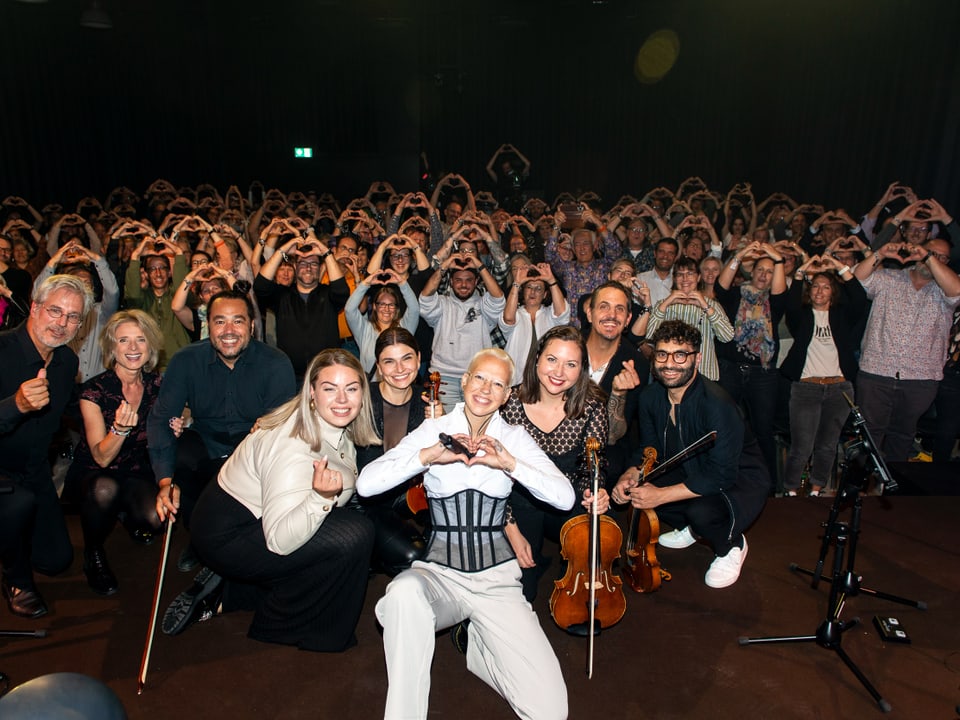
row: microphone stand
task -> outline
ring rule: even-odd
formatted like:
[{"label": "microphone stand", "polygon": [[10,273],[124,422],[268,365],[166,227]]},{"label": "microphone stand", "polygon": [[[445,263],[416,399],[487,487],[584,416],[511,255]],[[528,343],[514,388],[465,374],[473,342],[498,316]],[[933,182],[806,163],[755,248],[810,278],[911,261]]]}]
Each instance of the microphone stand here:
[{"label": "microphone stand", "polygon": [[[854,569],[857,540],[859,535],[862,506],[861,495],[866,481],[872,472],[879,476],[881,491],[896,492],[898,485],[889,472],[873,441],[859,408],[844,394],[850,407],[858,439],[845,445],[845,458],[841,465],[840,487],[831,509],[815,570],[806,570],[793,563],[789,566],[791,571],[812,576],[812,588],[817,588],[830,546],[834,545],[834,559],[826,617],[812,635],[779,636],[750,638],[741,636],[738,641],[741,646],[764,643],[788,643],[815,642],[818,646],[836,653],[861,683],[883,712],[890,712],[892,707],[870,682],[841,646],[842,634],[861,623],[859,616],[844,622],[840,618],[846,599],[862,593],[926,610],[926,602],[908,599],[860,586],[862,578]],[[850,497],[854,499],[850,523],[839,522],[838,518],[841,508]],[[848,561],[844,570],[844,558]]]}]

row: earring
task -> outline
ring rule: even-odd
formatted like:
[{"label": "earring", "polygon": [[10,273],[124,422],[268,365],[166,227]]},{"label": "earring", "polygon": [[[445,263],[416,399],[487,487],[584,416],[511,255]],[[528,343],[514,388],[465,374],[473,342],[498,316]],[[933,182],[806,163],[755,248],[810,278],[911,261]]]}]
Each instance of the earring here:
[{"label": "earring", "polygon": [[313,398],[312,397],[309,403],[309,407],[311,411],[315,411],[316,407],[315,402]]}]

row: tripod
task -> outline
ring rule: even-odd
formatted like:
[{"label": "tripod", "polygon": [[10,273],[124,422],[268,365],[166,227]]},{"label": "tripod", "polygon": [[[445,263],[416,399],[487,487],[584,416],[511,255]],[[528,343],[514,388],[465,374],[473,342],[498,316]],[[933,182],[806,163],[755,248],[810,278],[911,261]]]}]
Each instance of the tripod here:
[{"label": "tripod", "polygon": [[[847,397],[853,416],[858,439],[844,447],[844,461],[841,465],[841,483],[829,515],[816,568],[812,571],[801,568],[794,563],[790,565],[791,571],[811,575],[813,589],[818,586],[830,546],[834,545],[834,558],[826,618],[819,626],[814,635],[807,635],[749,638],[739,637],[739,644],[814,642],[821,647],[835,652],[847,666],[884,712],[891,712],[892,706],[878,692],[841,646],[843,633],[861,622],[857,617],[846,622],[839,619],[846,599],[862,593],[925,610],[926,603],[862,587],[860,583],[863,578],[855,572],[856,545],[859,536],[862,510],[862,491],[872,470],[881,481],[881,487],[894,492],[897,486],[878,452],[857,406]],[[852,496],[853,500],[850,523],[839,522],[838,518],[842,507]]]}]

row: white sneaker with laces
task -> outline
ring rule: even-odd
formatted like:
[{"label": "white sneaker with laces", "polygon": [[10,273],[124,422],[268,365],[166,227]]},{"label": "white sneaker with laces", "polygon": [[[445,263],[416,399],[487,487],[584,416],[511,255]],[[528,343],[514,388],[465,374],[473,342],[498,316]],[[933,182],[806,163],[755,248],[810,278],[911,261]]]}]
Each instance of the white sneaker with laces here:
[{"label": "white sneaker with laces", "polygon": [[744,535],[742,548],[733,547],[724,557],[717,556],[705,575],[705,584],[712,588],[724,588],[734,584],[738,579],[748,551],[747,541]]},{"label": "white sneaker with laces", "polygon": [[688,527],[679,529],[660,535],[658,542],[661,546],[673,549],[681,549],[689,547],[696,543],[696,539]]}]

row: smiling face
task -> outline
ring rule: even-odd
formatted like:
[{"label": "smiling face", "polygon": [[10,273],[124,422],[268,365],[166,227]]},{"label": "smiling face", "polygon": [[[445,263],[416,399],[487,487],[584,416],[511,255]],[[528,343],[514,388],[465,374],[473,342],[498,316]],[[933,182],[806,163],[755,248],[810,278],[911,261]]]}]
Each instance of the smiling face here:
[{"label": "smiling face", "polygon": [[576,232],[573,237],[573,251],[576,261],[581,264],[589,264],[595,259],[595,242],[590,232]]},{"label": "smiling face", "polygon": [[551,339],[544,347],[537,362],[537,375],[540,385],[540,392],[553,396],[561,396],[573,387],[581,375],[583,367],[583,358],[580,344],[569,340]]},{"label": "smiling face", "polygon": [[397,298],[391,290],[379,291],[373,301],[374,318],[378,327],[383,328],[389,327],[397,317],[398,311],[398,302]]},{"label": "smiling face", "polygon": [[829,308],[832,298],[833,286],[827,277],[817,275],[812,281],[809,292],[812,307],[817,310],[825,310]]},{"label": "smiling face", "polygon": [[586,313],[591,326],[591,332],[595,332],[605,339],[611,341],[619,339],[631,316],[630,311],[630,301],[625,291],[614,287],[600,289],[592,304],[588,303],[586,307]]},{"label": "smiling face", "polygon": [[[32,303],[28,324],[28,332],[38,349],[52,349],[66,344],[73,340],[81,324],[84,303],[82,295],[67,288],[61,288],[49,294],[43,304]],[[59,318],[54,318],[52,314],[58,314]]]},{"label": "smiling face", "polygon": [[116,327],[114,334],[115,344],[114,353],[115,365],[130,371],[137,371],[143,368],[150,358],[151,349],[145,334],[140,326],[134,322],[124,322]]},{"label": "smiling face", "polygon": [[508,398],[510,394],[509,382],[512,374],[512,370],[509,363],[492,356],[481,356],[462,377],[462,385],[466,410],[478,418],[484,418],[495,413]]},{"label": "smiling face", "polygon": [[318,257],[314,255],[299,258],[296,262],[296,279],[299,291],[309,291],[315,288],[319,283],[321,262]]},{"label": "smiling face", "polygon": [[247,304],[242,300],[230,298],[224,298],[214,301],[213,306],[208,308],[209,339],[211,343],[221,360],[229,367],[233,367],[237,359],[249,344],[252,334],[252,319],[249,315]]},{"label": "smiling face", "polygon": [[409,273],[411,265],[411,250],[406,247],[401,248],[397,248],[389,250],[389,266],[401,276],[405,276]]},{"label": "smiling face", "polygon": [[654,252],[654,260],[656,269],[662,272],[668,272],[672,267],[677,255],[677,249],[673,243],[664,241],[658,243]]},{"label": "smiling face", "polygon": [[321,369],[311,389],[311,394],[316,414],[330,425],[340,428],[346,427],[359,415],[363,399],[363,383],[355,369],[342,365],[332,365]]},{"label": "smiling face", "polygon": [[465,300],[472,296],[477,286],[477,274],[472,270],[460,270],[450,275],[450,287],[457,298],[461,300]]},{"label": "smiling face", "polygon": [[[671,340],[657,342],[653,356],[652,373],[657,380],[667,388],[680,388],[689,384],[692,380],[696,371],[699,358],[699,354],[689,343],[678,343]],[[684,361],[679,363],[674,353],[678,352],[687,353]]]},{"label": "smiling face", "polygon": [[690,293],[696,291],[700,278],[699,273],[689,268],[685,267],[674,272],[674,284],[677,290],[683,293]]},{"label": "smiling face", "polygon": [[714,284],[722,269],[722,265],[718,259],[712,257],[704,260],[701,264],[701,277],[706,286],[711,286]]},{"label": "smiling face", "polygon": [[171,276],[171,272],[169,263],[164,257],[152,257],[148,259],[145,268],[150,286],[156,294],[162,294],[170,284]]},{"label": "smiling face", "polygon": [[377,359],[377,368],[382,381],[396,390],[405,390],[414,383],[420,363],[420,355],[412,347],[402,344],[386,346]]}]

